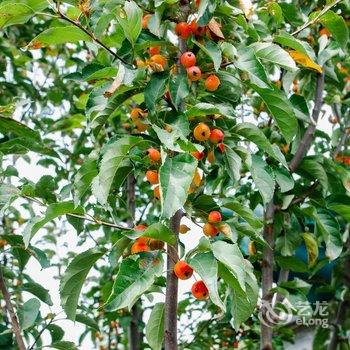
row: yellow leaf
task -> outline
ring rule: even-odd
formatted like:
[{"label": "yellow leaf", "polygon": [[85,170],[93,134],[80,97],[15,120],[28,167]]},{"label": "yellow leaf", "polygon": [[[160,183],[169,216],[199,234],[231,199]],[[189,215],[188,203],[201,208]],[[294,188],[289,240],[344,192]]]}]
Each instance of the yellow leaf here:
[{"label": "yellow leaf", "polygon": [[208,26],[211,32],[212,32],[218,37],[222,39],[224,39],[224,36],[221,30],[221,26],[213,17],[208,24]]},{"label": "yellow leaf", "polygon": [[299,64],[304,67],[317,71],[318,73],[322,73],[322,67],[317,64],[307,56],[304,54],[298,51],[294,50],[289,50],[288,52],[295,62]]}]

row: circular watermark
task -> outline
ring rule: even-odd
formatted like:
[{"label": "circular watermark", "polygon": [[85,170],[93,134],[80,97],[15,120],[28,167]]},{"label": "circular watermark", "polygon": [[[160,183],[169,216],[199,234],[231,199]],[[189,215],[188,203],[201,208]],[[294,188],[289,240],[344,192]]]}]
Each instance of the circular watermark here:
[{"label": "circular watermark", "polygon": [[258,317],[261,323],[266,326],[271,327],[278,325],[282,326],[287,324],[291,322],[293,317],[293,312],[291,307],[287,304],[283,304],[278,303],[274,308],[271,303],[263,299],[259,310]]}]

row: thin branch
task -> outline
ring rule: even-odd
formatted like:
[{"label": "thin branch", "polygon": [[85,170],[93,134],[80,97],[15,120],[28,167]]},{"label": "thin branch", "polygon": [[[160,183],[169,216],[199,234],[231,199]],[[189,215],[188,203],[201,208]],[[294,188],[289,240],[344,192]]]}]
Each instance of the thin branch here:
[{"label": "thin branch", "polygon": [[325,73],[323,72],[322,74],[318,74],[317,79],[315,97],[315,103],[311,119],[314,122],[310,124],[302,138],[300,142],[299,146],[292,159],[289,165],[290,171],[292,174],[296,171],[308,150],[310,149],[311,144],[313,140],[317,122],[319,118],[320,113],[323,101],[323,93],[324,87]]},{"label": "thin branch", "polygon": [[307,22],[292,33],[293,36],[296,35],[308,27],[314,24],[326,13],[332,8],[342,1],[343,0],[336,0],[335,2],[329,5],[325,6],[323,10],[321,10],[317,16],[311,20]]},{"label": "thin branch", "polygon": [[95,42],[117,59],[124,63],[125,65],[134,67],[133,66],[123,58],[117,54],[117,53],[112,50],[101,41],[91,32],[79,23],[71,19],[62,13],[57,2],[57,12],[61,19],[62,19],[68,22],[82,30],[85,33]]},{"label": "thin branch", "polygon": [[11,301],[11,297],[6,286],[2,270],[2,268],[0,265],[0,289],[2,293],[3,297],[5,301],[5,308],[9,314],[12,327],[16,340],[19,350],[26,350],[26,349],[23,338],[21,334],[21,332],[17,317],[13,308]]},{"label": "thin branch", "polygon": [[[103,226],[114,228],[122,230],[133,230],[133,228],[131,227],[127,227],[120,225],[100,220],[92,216],[88,217],[87,216],[74,213],[66,213],[65,215],[72,217],[78,218],[86,221],[93,222],[96,224]],[[23,198],[25,198],[34,202],[42,206],[48,207],[45,204],[36,198],[24,195]]]},{"label": "thin branch", "polygon": [[38,334],[34,340],[33,344],[32,344],[28,350],[33,350],[35,345],[38,341],[45,330],[53,323],[54,319],[53,317],[46,325],[45,323],[45,325]]}]

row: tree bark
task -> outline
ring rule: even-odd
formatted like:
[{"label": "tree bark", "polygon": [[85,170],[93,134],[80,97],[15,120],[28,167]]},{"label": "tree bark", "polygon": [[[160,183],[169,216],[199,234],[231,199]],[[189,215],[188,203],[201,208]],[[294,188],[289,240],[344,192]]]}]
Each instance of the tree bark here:
[{"label": "tree bark", "polygon": [[177,339],[177,314],[178,292],[178,280],[173,271],[175,263],[178,259],[178,238],[180,223],[182,216],[182,210],[178,210],[175,214],[170,221],[170,228],[176,237],[176,242],[175,246],[167,244],[167,274],[166,278],[167,282],[166,287],[165,312],[165,350],[178,350]]},{"label": "tree bark", "polygon": [[311,123],[304,134],[299,146],[290,163],[289,166],[291,173],[295,172],[303,159],[308,150],[309,150],[314,137],[314,132],[315,132],[321,109],[323,102],[323,97],[324,83],[325,73],[323,72],[322,74],[318,74],[317,79],[315,95],[314,102],[315,102],[313,111],[311,119]]},{"label": "tree bark", "polygon": [[[268,311],[269,308],[272,308],[272,300],[273,296],[270,292],[273,282],[273,267],[274,259],[273,252],[274,244],[273,221],[275,213],[277,209],[272,201],[267,206],[265,213],[265,217],[264,238],[270,247],[265,247],[263,251],[262,274],[262,285],[263,303],[261,312],[262,318],[266,323],[266,317],[264,317]],[[324,78],[324,71],[322,74],[318,74],[317,78],[314,102],[314,107],[311,118],[311,123],[308,127],[300,143],[298,148],[289,165],[290,172],[294,173],[297,169],[310,148],[313,139],[323,102]],[[273,327],[263,323],[261,325],[261,350],[268,350],[273,349],[272,344]],[[281,281],[288,280],[289,270],[284,270],[280,280]]]},{"label": "tree bark", "polygon": [[12,329],[15,335],[16,340],[19,350],[26,350],[26,349],[23,338],[21,334],[21,332],[17,317],[12,305],[11,301],[11,297],[6,286],[4,278],[2,271],[2,267],[0,265],[0,289],[2,293],[3,297],[5,301],[5,308],[6,310],[9,314],[10,318],[10,322],[12,326]]},{"label": "tree bark", "polygon": [[[340,301],[335,319],[333,323],[333,327],[331,335],[330,342],[326,350],[336,350],[338,345],[339,337],[339,329],[347,318],[347,313],[349,306],[349,302],[348,297],[349,296],[345,295],[343,300]],[[347,250],[347,254],[344,266],[344,283],[349,290],[350,286],[350,239],[348,239],[346,243]]]},{"label": "tree bark", "polygon": [[266,315],[269,309],[265,306],[271,305],[273,295],[270,292],[273,282],[273,270],[274,258],[273,254],[274,242],[274,228],[273,223],[275,211],[275,207],[273,199],[267,205],[264,217],[265,223],[263,235],[266,242],[269,246],[266,246],[263,250],[262,273],[262,300],[263,300],[261,312],[261,316],[265,323],[261,323],[261,350],[268,350],[272,349],[272,332],[273,330],[272,325],[268,325]]},{"label": "tree bark", "polygon": [[[139,301],[131,308],[131,321],[128,334],[129,342],[129,350],[140,350],[142,345],[143,337],[143,332],[139,330],[139,324],[142,320],[143,314],[140,301]],[[133,228],[136,209],[135,200],[135,192],[136,180],[133,174],[129,174],[127,178],[127,206],[129,213],[128,226]]]}]

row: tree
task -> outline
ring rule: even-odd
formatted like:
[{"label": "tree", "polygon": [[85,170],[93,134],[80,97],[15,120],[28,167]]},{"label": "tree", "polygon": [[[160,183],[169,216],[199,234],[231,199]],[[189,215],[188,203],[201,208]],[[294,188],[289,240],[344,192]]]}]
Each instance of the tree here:
[{"label": "tree", "polygon": [[[329,301],[327,312],[330,328],[319,327],[313,345],[315,349],[336,349],[349,344],[343,335],[348,330],[349,246],[349,102],[350,66],[348,45],[350,8],[345,1],[293,1],[289,3],[209,0],[99,1],[0,0],[1,53],[0,136],[0,207],[3,224],[0,233],[0,285],[3,311],[0,327],[0,348],[13,349],[78,349],[88,335],[99,349],[230,349],[239,347],[251,349],[284,349],[283,342],[294,340],[291,328],[282,324],[283,310],[298,317],[306,306],[313,317],[316,302]],[[33,280],[27,264],[32,256],[43,268],[54,267],[60,284],[61,313],[42,313],[43,305],[52,306],[53,302],[47,288]],[[59,324],[62,316],[86,326],[77,344],[64,339],[64,331]],[[82,251],[69,251],[64,257],[59,254],[63,241],[72,235],[72,228],[76,231]],[[182,237],[195,227],[203,233],[195,248],[189,250]],[[178,281],[195,278],[186,300],[178,300]],[[37,182],[25,170],[23,165],[44,172]],[[319,129],[325,115],[329,117],[328,132]]]}]

